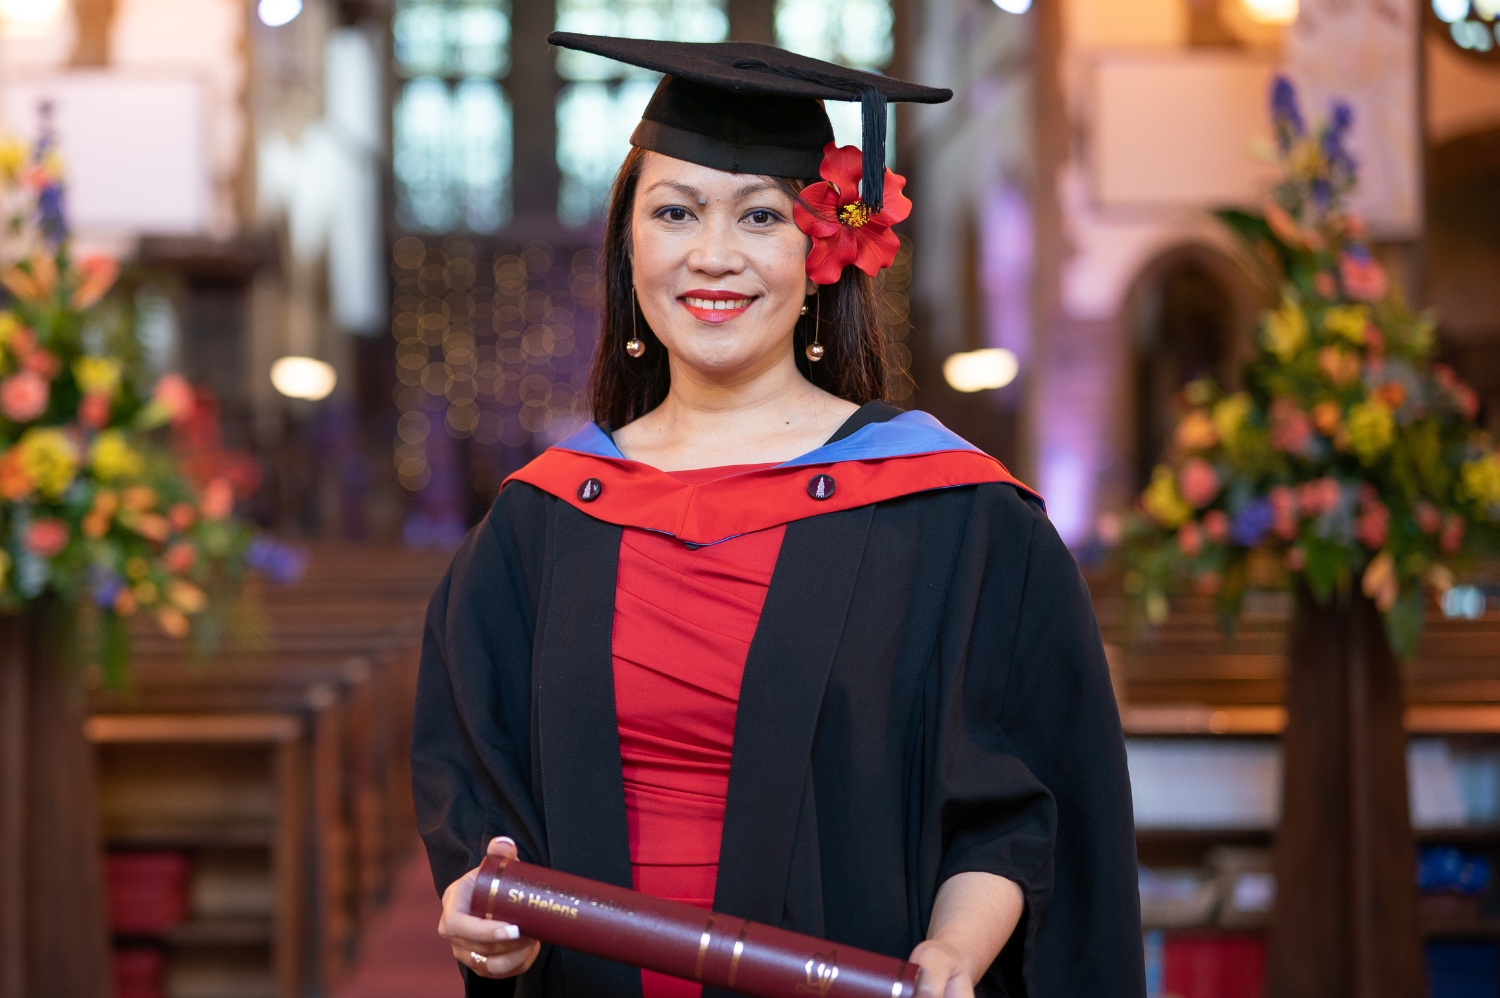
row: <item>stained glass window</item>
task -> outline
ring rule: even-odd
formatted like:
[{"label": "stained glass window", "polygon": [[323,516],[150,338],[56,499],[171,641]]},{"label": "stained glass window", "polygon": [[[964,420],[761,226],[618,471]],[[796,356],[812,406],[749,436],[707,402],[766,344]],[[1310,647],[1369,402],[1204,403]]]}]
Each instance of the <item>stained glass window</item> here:
[{"label": "stained glass window", "polygon": [[[629,148],[629,138],[660,76],[596,56],[559,49],[557,69],[566,82],[557,100],[557,159],[560,171],[558,214],[564,224],[583,226],[600,213],[615,175]],[[729,30],[724,0],[557,0],[556,29],[583,33],[670,40],[710,42],[726,40]]]},{"label": "stained glass window", "polygon": [[891,60],[893,47],[893,10],[891,0],[775,0],[775,22],[778,45],[794,52],[856,68],[875,71],[884,70]]},{"label": "stained glass window", "polygon": [[[793,52],[863,70],[882,72],[892,59],[894,14],[891,0],[775,0],[776,44]],[[825,104],[839,145],[861,145],[861,115],[858,103],[830,101]],[[891,107],[888,119],[887,159],[893,163],[895,113]]]},{"label": "stained glass window", "polygon": [[510,218],[510,180],[512,161],[512,115],[508,97],[500,81],[509,71],[510,15],[509,0],[398,0],[392,26],[396,66],[407,80],[401,87],[393,109],[393,156],[399,225],[410,230],[493,232]]}]

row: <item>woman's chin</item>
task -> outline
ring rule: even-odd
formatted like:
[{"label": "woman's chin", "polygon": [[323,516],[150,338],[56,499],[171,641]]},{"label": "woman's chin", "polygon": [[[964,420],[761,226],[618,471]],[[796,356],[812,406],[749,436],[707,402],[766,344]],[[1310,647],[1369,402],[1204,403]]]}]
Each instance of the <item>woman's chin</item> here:
[{"label": "woman's chin", "polygon": [[692,345],[692,349],[674,352],[674,356],[680,363],[698,373],[705,378],[717,381],[731,381],[742,375],[763,370],[774,365],[773,354],[778,351],[746,351],[743,339],[739,337],[704,336],[700,334]]}]

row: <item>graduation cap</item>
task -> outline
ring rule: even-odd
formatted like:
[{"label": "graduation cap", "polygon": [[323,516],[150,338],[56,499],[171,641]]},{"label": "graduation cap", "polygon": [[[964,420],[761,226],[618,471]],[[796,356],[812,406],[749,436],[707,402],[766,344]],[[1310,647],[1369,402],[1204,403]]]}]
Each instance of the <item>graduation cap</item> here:
[{"label": "graduation cap", "polygon": [[952,98],[952,90],[927,87],[847,68],[755,42],[699,43],[606,37],[554,31],[547,39],[551,45],[583,51],[665,74],[631,137],[631,143],[678,159],[721,170],[817,181],[824,147],[835,138],[821,100],[859,101],[862,112],[862,199],[873,212],[882,207],[888,101],[940,104]]}]

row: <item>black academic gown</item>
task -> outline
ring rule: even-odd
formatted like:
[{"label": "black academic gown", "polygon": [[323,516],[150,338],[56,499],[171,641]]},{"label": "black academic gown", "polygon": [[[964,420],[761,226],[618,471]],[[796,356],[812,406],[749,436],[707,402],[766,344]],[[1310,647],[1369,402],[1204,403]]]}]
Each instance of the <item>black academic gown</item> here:
[{"label": "black academic gown", "polygon": [[[790,522],[743,673],[714,906],[721,911],[903,958],[923,939],[938,887],[955,872],[984,871],[1015,880],[1027,899],[1023,920],[976,993],[1037,998],[1141,998],[1145,993],[1131,797],[1121,728],[1088,592],[1073,560],[1043,512],[1012,485],[995,482],[912,494]],[[627,887],[632,883],[611,660],[612,615],[621,529],[527,482],[511,481],[465,540],[431,601],[423,646],[412,755],[416,810],[439,892],[478,864],[491,837],[508,834],[525,860]],[[520,978],[495,982],[464,970],[468,996],[640,998],[638,970],[571,951],[547,947]]]}]

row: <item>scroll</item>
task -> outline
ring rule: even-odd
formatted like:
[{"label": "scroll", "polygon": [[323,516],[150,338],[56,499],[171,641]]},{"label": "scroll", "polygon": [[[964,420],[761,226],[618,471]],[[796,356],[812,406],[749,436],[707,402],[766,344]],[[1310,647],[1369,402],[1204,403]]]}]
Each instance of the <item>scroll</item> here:
[{"label": "scroll", "polygon": [[524,935],[549,943],[757,998],[915,998],[918,968],[905,961],[728,915],[713,912],[523,862],[488,855],[480,867],[471,907],[473,916],[515,923]]}]

